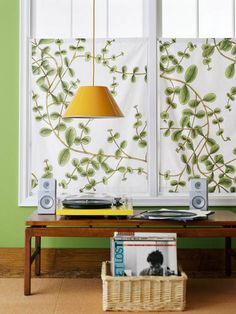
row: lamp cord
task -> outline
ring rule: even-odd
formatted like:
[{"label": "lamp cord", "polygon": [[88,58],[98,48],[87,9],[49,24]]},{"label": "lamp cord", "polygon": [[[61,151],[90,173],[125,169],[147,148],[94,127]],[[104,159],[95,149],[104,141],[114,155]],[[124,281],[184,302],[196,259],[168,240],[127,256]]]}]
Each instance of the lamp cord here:
[{"label": "lamp cord", "polygon": [[92,41],[93,39],[92,43],[93,47],[92,46],[93,54],[93,66],[92,70],[93,74],[92,72],[93,82],[93,87],[95,84],[95,0],[93,0],[93,37]]}]

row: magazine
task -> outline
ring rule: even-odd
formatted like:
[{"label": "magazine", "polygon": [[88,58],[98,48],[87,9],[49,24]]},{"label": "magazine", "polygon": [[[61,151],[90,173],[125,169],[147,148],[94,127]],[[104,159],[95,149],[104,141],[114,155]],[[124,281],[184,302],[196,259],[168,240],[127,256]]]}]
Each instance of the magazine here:
[{"label": "magazine", "polygon": [[177,275],[177,263],[176,240],[176,234],[174,233],[115,233],[111,243],[111,250],[112,274],[115,276],[149,276],[147,275],[164,276]]}]

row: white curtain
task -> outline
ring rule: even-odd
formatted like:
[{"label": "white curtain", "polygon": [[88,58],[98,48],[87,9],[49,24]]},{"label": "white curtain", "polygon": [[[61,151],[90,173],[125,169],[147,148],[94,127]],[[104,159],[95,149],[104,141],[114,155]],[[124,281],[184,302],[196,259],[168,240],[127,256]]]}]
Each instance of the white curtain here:
[{"label": "white curtain", "polygon": [[111,193],[129,193],[138,194],[147,193],[147,85],[146,81],[147,49],[147,41],[143,39],[96,40],[96,50],[95,85],[108,85],[126,118],[118,119],[83,120],[83,119],[63,120],[62,115],[77,88],[82,85],[92,85],[92,43],[90,39],[84,40],[55,40],[31,39],[32,55],[32,66],[31,85],[32,89],[30,134],[31,138],[31,181],[32,185],[31,194],[36,193],[38,178],[43,177],[53,177],[57,179],[60,193],[65,191],[70,194],[78,194],[79,190],[85,192],[91,191]]},{"label": "white curtain", "polygon": [[209,192],[220,193],[230,193],[235,192],[236,148],[236,133],[235,122],[236,118],[235,97],[236,93],[235,66],[236,44],[235,39],[226,39],[218,40],[212,39],[192,40],[176,39],[178,40],[164,39],[159,41],[160,55],[160,134],[159,151],[160,161],[160,192],[186,192],[188,188],[188,179],[194,177],[203,177],[208,179],[209,185]]}]

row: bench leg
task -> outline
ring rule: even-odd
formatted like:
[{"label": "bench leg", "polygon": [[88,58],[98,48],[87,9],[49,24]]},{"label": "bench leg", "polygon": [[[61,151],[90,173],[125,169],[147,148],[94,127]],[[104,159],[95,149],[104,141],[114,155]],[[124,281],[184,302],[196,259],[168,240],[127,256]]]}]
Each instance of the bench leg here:
[{"label": "bench leg", "polygon": [[35,248],[38,252],[38,253],[35,258],[35,274],[36,276],[40,276],[41,268],[41,237],[37,236],[35,238]]},{"label": "bench leg", "polygon": [[26,228],[25,231],[25,244],[24,269],[24,295],[30,295],[31,293],[31,239],[32,237],[29,228]]},{"label": "bench leg", "polygon": [[227,276],[231,276],[232,269],[231,264],[231,237],[226,237],[225,240],[225,275]]}]

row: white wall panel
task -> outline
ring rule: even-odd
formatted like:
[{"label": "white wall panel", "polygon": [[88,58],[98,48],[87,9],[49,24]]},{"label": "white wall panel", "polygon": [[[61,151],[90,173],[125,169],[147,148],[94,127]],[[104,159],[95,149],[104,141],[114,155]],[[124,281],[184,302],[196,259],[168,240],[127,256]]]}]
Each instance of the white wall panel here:
[{"label": "white wall panel", "polygon": [[234,37],[234,0],[199,0],[199,37],[219,37],[217,38],[226,37]]},{"label": "white wall panel", "polygon": [[143,0],[110,0],[109,3],[109,37],[125,37],[143,37],[143,15],[144,9],[143,4]]},{"label": "white wall panel", "polygon": [[192,38],[197,37],[198,32],[197,9],[197,0],[162,0],[162,37],[175,37]]},{"label": "white wall panel", "polygon": [[31,33],[32,37],[43,38],[56,38],[60,37],[69,38],[71,35],[71,0],[32,0],[32,14],[33,18],[31,21],[32,27],[32,31]]},{"label": "white wall panel", "polygon": [[[92,26],[93,20],[92,15],[93,11],[93,0],[72,0],[72,37],[92,37]],[[107,37],[107,0],[96,0],[96,37],[100,37],[102,38]]]}]

